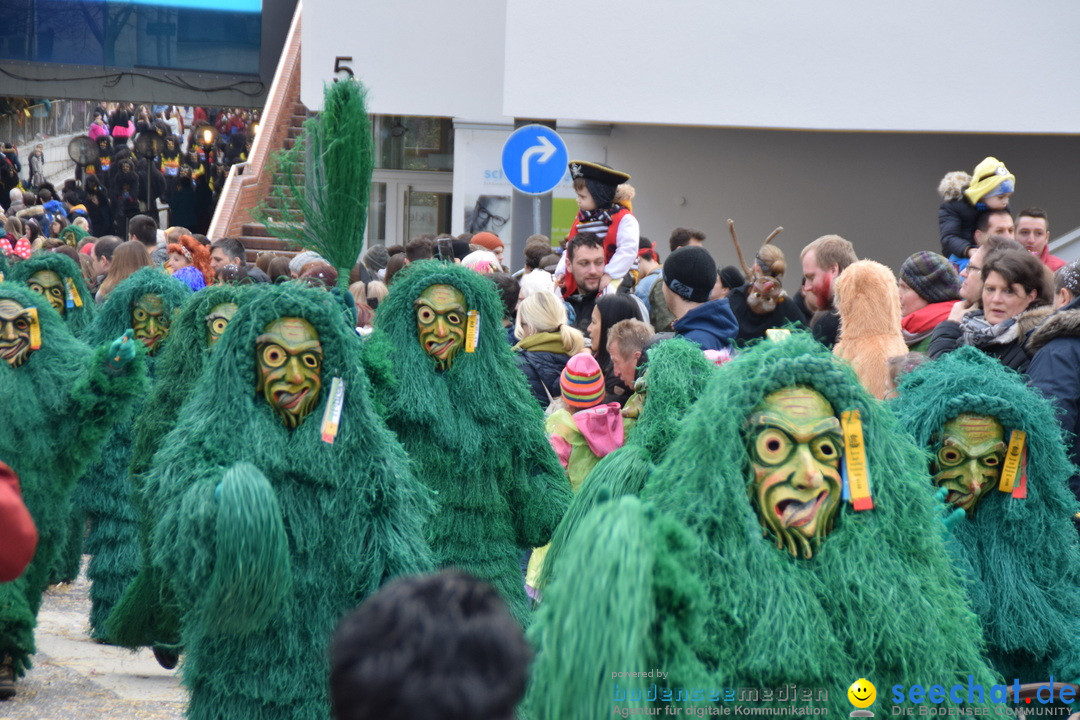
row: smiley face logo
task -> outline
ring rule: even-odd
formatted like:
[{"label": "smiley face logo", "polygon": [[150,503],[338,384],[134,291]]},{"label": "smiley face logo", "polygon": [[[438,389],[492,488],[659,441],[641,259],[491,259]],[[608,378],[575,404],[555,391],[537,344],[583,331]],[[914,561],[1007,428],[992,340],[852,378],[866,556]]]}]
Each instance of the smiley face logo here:
[{"label": "smiley face logo", "polygon": [[863,710],[873,704],[876,698],[876,688],[871,682],[864,678],[860,678],[848,688],[848,698],[852,705]]}]

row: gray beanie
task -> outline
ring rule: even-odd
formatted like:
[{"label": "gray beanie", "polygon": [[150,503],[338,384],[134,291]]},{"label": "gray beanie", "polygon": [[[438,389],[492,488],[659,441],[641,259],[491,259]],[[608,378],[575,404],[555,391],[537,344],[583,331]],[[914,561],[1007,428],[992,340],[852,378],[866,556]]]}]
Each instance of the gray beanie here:
[{"label": "gray beanie", "polygon": [[290,260],[289,264],[289,268],[293,276],[298,276],[305,265],[312,262],[321,261],[325,262],[321,255],[313,251],[306,250],[299,253]]},{"label": "gray beanie", "polygon": [[389,255],[385,246],[380,244],[378,245],[372,245],[363,256],[363,263],[370,271],[375,272],[379,270],[385,269],[389,260]]}]

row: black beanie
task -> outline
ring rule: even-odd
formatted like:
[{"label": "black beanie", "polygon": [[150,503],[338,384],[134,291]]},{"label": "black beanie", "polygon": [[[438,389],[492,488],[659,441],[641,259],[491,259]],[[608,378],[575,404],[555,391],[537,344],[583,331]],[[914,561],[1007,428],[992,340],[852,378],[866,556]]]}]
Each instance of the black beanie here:
[{"label": "black beanie", "polygon": [[715,262],[707,251],[698,246],[687,246],[678,249],[669,255],[663,266],[663,277],[665,285],[677,295],[690,302],[701,303],[707,302],[717,279],[717,270]]},{"label": "black beanie", "polygon": [[719,275],[725,288],[732,289],[739,288],[746,284],[746,279],[738,268],[729,265],[719,270]]}]

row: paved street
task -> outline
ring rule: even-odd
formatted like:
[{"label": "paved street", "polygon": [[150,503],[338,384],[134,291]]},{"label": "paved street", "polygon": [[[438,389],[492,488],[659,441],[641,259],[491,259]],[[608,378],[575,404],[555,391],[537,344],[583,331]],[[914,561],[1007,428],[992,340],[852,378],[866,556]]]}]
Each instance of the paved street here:
[{"label": "paved street", "polygon": [[12,700],[0,703],[0,720],[121,720],[134,719],[169,720],[182,718],[186,694],[179,684],[178,671],[167,671],[160,667],[146,648],[137,653],[92,642],[86,633],[89,610],[88,583],[82,574],[76,584],[53,587],[46,596],[39,618],[36,638],[38,651],[34,659],[34,666],[18,684],[18,695]]}]

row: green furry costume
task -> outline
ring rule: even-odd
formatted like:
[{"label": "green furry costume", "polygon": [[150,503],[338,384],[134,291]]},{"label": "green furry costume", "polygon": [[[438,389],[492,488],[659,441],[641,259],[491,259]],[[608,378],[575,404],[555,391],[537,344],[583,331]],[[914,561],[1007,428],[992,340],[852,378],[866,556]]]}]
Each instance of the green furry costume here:
[{"label": "green furry costume", "polygon": [[107,622],[106,633],[111,642],[132,648],[155,644],[175,645],[179,643],[179,618],[172,602],[162,602],[160,576],[149,562],[150,536],[157,515],[143,501],[142,492],[143,478],[150,469],[153,456],[174,426],[181,407],[198,381],[213,346],[209,344],[207,318],[211,311],[223,304],[242,306],[254,293],[266,290],[260,286],[241,286],[226,284],[209,286],[190,296],[171,321],[169,339],[156,364],[156,375],[166,380],[155,384],[146,407],[135,423],[135,442],[131,464],[133,498],[139,518],[142,562],[138,577],[130,583]]},{"label": "green furry costume", "polygon": [[[214,381],[197,384],[157,455],[146,485],[146,499],[160,514],[153,538],[153,561],[182,606],[183,678],[192,695],[187,716],[202,719],[278,718],[322,720],[329,715],[327,646],[337,619],[394,575],[428,571],[432,564],[422,527],[431,506],[428,491],[410,474],[408,457],[372,408],[367,380],[359,360],[360,340],[328,293],[310,288],[278,286],[256,296],[237,312],[208,360],[204,376]],[[256,390],[259,339],[271,322],[284,317],[305,319],[317,331],[323,354],[321,398],[305,420],[291,431]],[[333,376],[343,379],[345,391],[339,431],[333,444],[324,442],[319,431]]]},{"label": "green furry costume", "polygon": [[[778,688],[788,685],[826,690],[829,716],[845,716],[851,709],[845,692],[855,678],[867,677],[882,693],[895,684],[967,682],[967,675],[988,688],[997,680],[981,656],[981,633],[946,552],[938,511],[918,449],[905,437],[896,418],[862,389],[854,373],[808,335],[799,332],[784,341],[760,343],[722,367],[680,426],[679,434],[638,497],[624,497],[590,512],[566,546],[530,633],[537,651],[529,700],[535,719],[611,716],[619,682],[623,691],[649,687],[646,681],[610,679],[613,672],[659,668],[669,673],[661,688],[703,688],[705,701],[715,688]],[[751,497],[755,484],[746,423],[774,391],[798,386],[820,392],[835,413],[857,408],[861,413],[875,508],[857,513],[843,502],[832,529],[809,559],[792,556],[765,533]],[[785,706],[781,701],[735,702],[724,705]],[[623,706],[650,707],[646,700]]]},{"label": "green furry costume", "polygon": [[[101,461],[89,470],[76,489],[74,505],[89,517],[90,527],[85,549],[92,557],[87,571],[91,582],[91,637],[106,640],[105,622],[126,587],[135,577],[140,566],[137,513],[132,502],[133,485],[128,471],[135,439],[133,426],[146,405],[145,397],[135,405],[132,418],[114,425],[103,449]],[[87,332],[86,339],[90,345],[100,344],[104,338],[114,337],[133,326],[133,308],[138,299],[147,294],[160,296],[166,316],[174,313],[191,294],[189,287],[156,268],[142,268],[118,284],[100,309],[96,321]],[[155,357],[147,355],[148,374],[154,378]]]},{"label": "green furry costume", "polygon": [[[65,307],[62,316],[72,333],[78,337],[82,337],[97,315],[97,307],[93,295],[86,286],[79,268],[71,259],[61,253],[39,252],[14,266],[8,274],[7,279],[25,284],[34,274],[44,270],[56,273],[62,281],[62,303]],[[82,535],[85,524],[85,515],[75,509],[71,514],[70,525],[57,558],[57,565],[51,573],[50,583],[70,582],[78,576],[82,547]],[[76,303],[71,291],[72,283],[81,304]]]},{"label": "green furry costume", "polygon": [[[528,549],[545,545],[570,502],[571,491],[563,470],[545,434],[542,414],[513,358],[501,324],[503,310],[492,281],[466,268],[437,261],[414,262],[394,277],[393,291],[378,305],[374,333],[366,343],[388,343],[397,383],[383,392],[388,421],[412,459],[418,477],[438,493],[439,510],[432,518],[426,532],[439,567],[460,567],[495,586],[523,626],[529,614],[520,559]],[[416,300],[432,285],[450,285],[463,295],[468,309],[479,312],[479,336],[474,353],[459,352],[448,369],[439,373],[418,339]]]},{"label": "green furry costume", "polygon": [[24,498],[38,528],[39,540],[34,559],[22,576],[13,582],[0,584],[0,657],[10,654],[17,677],[30,665],[30,657],[34,651],[33,629],[42,594],[48,583],[48,572],[62,542],[70,504],[70,493],[77,479],[98,454],[110,426],[126,417],[135,399],[144,395],[147,385],[144,363],[139,356],[118,374],[105,365],[116,353],[109,343],[94,350],[74,338],[67,326],[44,297],[16,283],[0,283],[0,299],[38,310],[42,344],[21,366],[14,368],[0,360],[0,413],[5,431],[0,442],[0,458],[12,466],[20,478]]},{"label": "green furry costume", "polygon": [[973,348],[964,348],[918,368],[904,378],[892,407],[920,447],[930,448],[946,422],[962,413],[995,417],[1007,432],[1017,428],[1027,433],[1027,498],[1017,499],[993,486],[979,502],[972,515],[963,517],[952,527],[950,548],[967,577],[971,603],[980,616],[992,661],[1008,682],[1017,677],[1023,682],[1047,681],[1052,674],[1057,681],[1076,681],[1080,676],[1080,544],[1070,518],[1078,508],[1066,484],[1072,472],[1051,406],[1017,374]]},{"label": "green furry costume", "polygon": [[[11,268],[6,279],[26,284],[32,276],[41,271],[50,271],[56,273],[63,283],[63,302],[65,306],[62,316],[73,334],[80,338],[96,317],[97,309],[93,295],[87,287],[79,266],[68,257],[60,253],[46,252],[39,252]],[[70,291],[72,283],[79,301]]]},{"label": "green furry costume", "polygon": [[602,502],[629,494],[637,495],[678,433],[680,423],[718,370],[717,365],[705,357],[699,346],[680,338],[671,338],[649,349],[643,404],[640,415],[628,433],[626,443],[608,455],[591,471],[579,490],[553,536],[541,578],[541,587],[546,585],[568,538],[591,510]]}]

